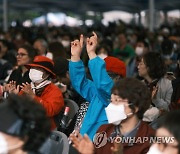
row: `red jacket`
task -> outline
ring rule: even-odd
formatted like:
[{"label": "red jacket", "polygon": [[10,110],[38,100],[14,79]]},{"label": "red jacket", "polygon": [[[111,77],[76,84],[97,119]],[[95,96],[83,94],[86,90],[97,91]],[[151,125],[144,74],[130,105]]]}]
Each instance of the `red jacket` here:
[{"label": "red jacket", "polygon": [[[48,85],[47,85],[42,93],[40,97],[36,96],[35,95],[35,100],[41,104],[42,104],[45,109],[47,113],[47,116],[50,118],[51,122],[51,129],[57,128],[56,127],[53,117],[58,114],[64,105],[64,101],[63,96],[59,88],[52,83]],[[20,95],[23,94],[23,90],[22,92],[21,90]]]},{"label": "red jacket", "polygon": [[[110,138],[111,134],[114,130],[114,127],[116,127],[112,124],[105,124],[107,125],[102,125],[98,130],[97,132],[106,132],[107,137],[109,141],[103,146],[99,148],[95,148],[95,154],[111,154],[111,147],[115,145],[114,144],[110,142],[109,138]],[[134,143],[133,145],[129,145],[126,143],[124,143],[122,144],[123,148],[123,154],[146,154],[148,152],[150,145],[151,144],[148,141],[143,143]],[[144,122],[141,122],[138,130],[136,135],[136,139],[138,137],[144,138],[142,137],[150,137],[154,136],[155,132],[149,125]],[[100,141],[99,139],[98,143]]]}]

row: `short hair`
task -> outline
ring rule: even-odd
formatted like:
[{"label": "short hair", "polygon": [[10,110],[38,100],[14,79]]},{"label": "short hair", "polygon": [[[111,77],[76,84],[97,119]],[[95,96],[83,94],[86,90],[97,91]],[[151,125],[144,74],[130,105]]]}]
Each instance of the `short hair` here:
[{"label": "short hair", "polygon": [[26,50],[30,59],[31,59],[30,62],[32,62],[33,61],[35,56],[37,56],[37,52],[36,49],[34,49],[31,45],[27,44],[25,44],[21,46],[20,45],[19,49],[22,48]]},{"label": "short hair", "polygon": [[144,62],[146,66],[148,69],[148,75],[153,79],[158,79],[162,78],[165,74],[166,72],[166,68],[164,60],[159,53],[153,52],[150,52],[146,53],[143,57]]},{"label": "short hair", "polygon": [[159,128],[162,127],[162,128],[166,128],[175,138],[178,142],[179,153],[180,151],[180,123],[178,118],[176,117],[180,117],[180,112],[179,110],[175,110],[177,111],[174,111],[167,113],[159,123]]},{"label": "short hair", "polygon": [[146,40],[140,39],[139,40],[138,38],[137,43],[140,42],[144,44],[144,47],[148,48],[149,49],[150,49],[150,45],[149,44]]},{"label": "short hair", "polygon": [[167,55],[172,53],[173,49],[173,42],[171,40],[167,39],[165,39],[161,44],[161,50],[162,54]]},{"label": "short hair", "polygon": [[48,48],[48,44],[46,40],[42,38],[39,38],[35,40],[34,43],[38,41],[41,42],[42,46],[47,49]]},{"label": "short hair", "polygon": [[138,80],[139,79],[131,78],[125,78],[120,80],[115,83],[113,88],[112,89],[112,94],[115,94],[119,96],[124,99],[128,99],[128,103],[131,104],[132,102],[132,105],[128,106],[134,111],[135,111],[135,107],[139,108],[138,109],[137,113],[136,113],[138,118],[141,119],[143,118],[143,115],[145,111],[149,108],[151,101],[151,96],[150,92],[145,84]]},{"label": "short hair", "polygon": [[56,57],[61,57],[66,58],[66,53],[65,49],[62,44],[62,43],[55,41],[57,42],[53,42],[49,44],[49,51],[53,53],[53,58]]},{"label": "short hair", "polygon": [[30,98],[26,96],[20,96],[12,94],[11,93],[5,103],[9,104],[8,105],[8,108],[12,110],[19,119],[23,121],[22,124],[20,131],[21,130],[18,136],[19,137],[23,139],[25,138],[25,143],[23,146],[23,150],[28,151],[38,151],[38,150],[50,133],[50,122],[48,118],[47,117],[46,112],[42,105],[34,101]]}]

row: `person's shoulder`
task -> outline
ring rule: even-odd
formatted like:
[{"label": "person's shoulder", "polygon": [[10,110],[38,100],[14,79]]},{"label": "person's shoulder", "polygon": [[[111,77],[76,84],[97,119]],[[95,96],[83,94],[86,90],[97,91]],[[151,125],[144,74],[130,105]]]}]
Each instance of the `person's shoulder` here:
[{"label": "person's shoulder", "polygon": [[165,76],[166,77],[162,77],[158,82],[159,84],[164,85],[172,85],[172,80],[169,79]]},{"label": "person's shoulder", "polygon": [[128,50],[133,50],[134,52],[134,48],[129,44],[128,44],[124,47]]},{"label": "person's shoulder", "polygon": [[112,124],[104,124],[100,126],[97,132],[107,131],[113,129],[114,129],[115,126]]},{"label": "person's shoulder", "polygon": [[149,125],[149,124],[143,121],[142,120],[139,128],[139,130],[140,130],[144,132],[143,134],[141,131],[142,135],[153,136],[155,134],[155,130],[150,126]]},{"label": "person's shoulder", "polygon": [[52,92],[54,93],[55,91],[60,92],[61,92],[61,91],[58,86],[57,86],[53,83],[52,82],[46,86],[46,90],[47,89]]},{"label": "person's shoulder", "polygon": [[12,76],[20,76],[22,72],[21,68],[17,67],[13,69],[11,75]]}]

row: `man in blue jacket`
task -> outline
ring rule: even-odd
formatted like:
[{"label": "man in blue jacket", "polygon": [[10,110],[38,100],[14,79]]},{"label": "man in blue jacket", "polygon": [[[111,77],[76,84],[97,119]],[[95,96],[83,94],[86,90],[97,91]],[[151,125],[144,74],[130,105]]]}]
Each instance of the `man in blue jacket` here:
[{"label": "man in blue jacket", "polygon": [[87,79],[85,69],[83,63],[80,58],[83,46],[83,42],[84,38],[82,34],[80,37],[80,40],[76,40],[72,42],[71,43],[71,60],[69,64],[69,69],[70,77],[72,84],[72,85],[77,92],[89,102],[89,107],[87,112],[84,118],[82,123],[82,127],[80,129],[80,133],[83,135],[87,133],[91,140],[92,140],[98,128],[103,124],[109,123],[106,116],[105,109],[109,103],[109,101],[111,93],[111,89],[113,86],[113,81],[107,73],[104,60],[103,60],[97,56],[95,52],[97,44],[97,37],[96,33],[93,32],[93,36],[87,39],[86,47],[88,56],[89,56],[89,64],[88,64],[93,81]]}]

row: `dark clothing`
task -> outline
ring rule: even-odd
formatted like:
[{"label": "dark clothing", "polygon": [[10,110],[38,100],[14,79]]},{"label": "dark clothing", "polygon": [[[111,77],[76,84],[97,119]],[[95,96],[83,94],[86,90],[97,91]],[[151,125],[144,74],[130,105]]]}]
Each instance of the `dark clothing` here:
[{"label": "dark clothing", "polygon": [[[154,136],[155,132],[148,124],[144,122],[140,122],[139,126],[137,127],[136,132],[135,130],[127,135],[124,136],[129,137],[131,137],[135,136],[135,142],[127,143],[122,143],[123,149],[123,154],[146,154],[148,151],[150,146],[150,142],[148,141],[141,142],[141,141],[137,139],[142,139],[143,141],[143,137],[150,137]],[[117,137],[117,135],[115,136],[111,135],[114,134],[116,126],[112,124],[105,124],[107,125],[102,125],[98,130],[97,132],[100,133],[105,132],[107,137],[107,143],[103,146],[99,148],[95,148],[95,154],[111,154],[111,147],[115,145],[113,145],[114,140],[110,140],[113,139],[110,137]],[[133,132],[135,132],[137,133],[132,136]],[[122,135],[121,137],[123,137]]]},{"label": "dark clothing", "polygon": [[26,83],[26,82],[30,83],[31,81],[29,77],[29,71],[25,72],[23,76],[22,73],[22,71],[20,67],[18,69],[14,70],[10,76],[9,80],[7,81],[9,82],[13,80],[14,81],[16,81],[16,85],[21,85],[22,83]]},{"label": "dark clothing", "polygon": [[180,78],[178,78],[172,81],[173,90],[173,93],[171,99],[171,104],[169,106],[170,110],[175,110],[180,109]]},{"label": "dark clothing", "polygon": [[10,72],[12,69],[12,65],[7,61],[3,59],[0,59],[0,80],[4,80],[10,73]]},{"label": "dark clothing", "polygon": [[6,60],[12,64],[12,66],[15,66],[17,61],[15,54],[11,51],[9,51],[1,58],[5,60]]}]

